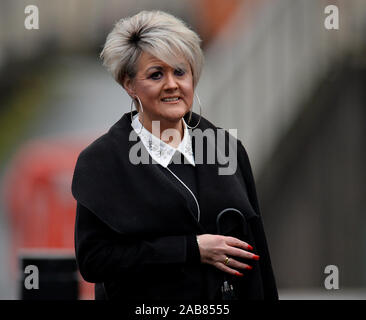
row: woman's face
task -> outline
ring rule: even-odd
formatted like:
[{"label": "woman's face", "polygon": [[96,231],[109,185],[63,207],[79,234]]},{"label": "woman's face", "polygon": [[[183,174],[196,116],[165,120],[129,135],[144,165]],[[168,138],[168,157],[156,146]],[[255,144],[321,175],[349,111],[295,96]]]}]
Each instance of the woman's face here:
[{"label": "woman's face", "polygon": [[149,53],[143,52],[138,61],[136,77],[132,80],[126,79],[124,87],[133,98],[136,94],[140,98],[143,108],[143,113],[144,121],[154,121],[159,120],[165,124],[173,124],[178,123],[181,119],[190,109],[192,105],[194,92],[192,72],[190,66],[184,58],[180,60],[176,69],[170,66]]}]

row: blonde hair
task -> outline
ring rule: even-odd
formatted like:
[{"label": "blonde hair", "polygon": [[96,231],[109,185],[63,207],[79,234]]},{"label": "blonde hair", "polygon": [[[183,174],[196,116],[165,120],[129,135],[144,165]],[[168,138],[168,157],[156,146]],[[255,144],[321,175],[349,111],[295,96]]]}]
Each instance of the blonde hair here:
[{"label": "blonde hair", "polygon": [[143,51],[149,53],[173,67],[178,63],[178,59],[181,55],[187,60],[192,70],[194,87],[196,86],[200,77],[204,60],[203,54],[200,45],[201,41],[200,37],[181,20],[168,13],[160,11],[142,11],[135,15],[119,20],[107,37],[106,42],[100,56],[103,60],[103,64],[111,73],[116,81],[122,85],[126,75],[132,79],[136,76],[137,69],[137,61]]}]

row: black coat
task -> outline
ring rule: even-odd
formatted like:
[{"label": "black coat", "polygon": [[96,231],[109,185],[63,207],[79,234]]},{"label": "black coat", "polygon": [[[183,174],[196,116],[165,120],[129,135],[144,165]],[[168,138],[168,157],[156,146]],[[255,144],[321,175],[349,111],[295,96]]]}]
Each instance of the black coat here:
[{"label": "black coat", "polygon": [[[99,138],[81,152],[76,165],[72,185],[72,192],[77,202],[77,210],[75,230],[75,245],[77,262],[81,274],[86,281],[98,283],[102,283],[107,297],[113,299],[215,299],[220,298],[220,288],[223,282],[224,272],[211,265],[201,263],[196,235],[208,233],[217,235],[216,220],[218,213],[226,208],[234,208],[241,211],[245,217],[247,234],[231,234],[229,229],[225,234],[239,237],[254,247],[253,252],[260,256],[260,261],[251,260],[247,262],[254,267],[251,271],[244,271],[244,276],[233,279],[235,289],[240,299],[278,299],[277,291],[259,209],[252,172],[247,154],[240,141],[225,133],[226,142],[234,143],[237,148],[237,171],[231,175],[219,175],[217,170],[220,166],[218,158],[213,164],[196,164],[197,189],[200,212],[200,222],[196,220],[198,206],[192,205],[192,196],[177,180],[169,179],[156,164],[132,164],[129,159],[129,151],[139,140],[130,142],[129,136],[132,131],[130,114],[126,113],[107,133]],[[203,118],[196,130],[210,129],[217,133],[218,128]],[[214,147],[215,140],[203,138],[203,151]],[[195,157],[199,140],[193,137],[192,141]],[[192,123],[196,123],[198,116],[193,114]],[[205,163],[207,152],[202,159]]]}]

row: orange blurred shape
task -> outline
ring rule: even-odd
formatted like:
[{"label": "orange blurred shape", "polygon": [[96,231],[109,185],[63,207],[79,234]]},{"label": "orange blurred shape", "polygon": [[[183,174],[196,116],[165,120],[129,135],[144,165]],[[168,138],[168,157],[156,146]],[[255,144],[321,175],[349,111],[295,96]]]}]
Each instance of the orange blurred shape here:
[{"label": "orange blurred shape", "polygon": [[[71,194],[71,184],[73,172],[78,155],[85,145],[85,141],[71,142],[64,139],[49,139],[32,141],[21,147],[15,156],[6,175],[4,187],[5,204],[10,214],[10,220],[12,231],[12,247],[13,263],[19,251],[26,249],[34,249],[42,251],[46,249],[74,252],[74,230],[76,203]],[[86,282],[80,276],[79,299],[94,299],[94,285]]]},{"label": "orange blurred shape", "polygon": [[247,15],[252,14],[253,10],[266,0],[195,0],[191,3],[194,4],[195,8],[194,14],[196,15],[197,26],[200,35],[204,41],[203,44],[206,45],[219,35],[220,33],[235,16],[242,7],[245,6],[245,15],[240,18],[243,19],[247,19]]}]

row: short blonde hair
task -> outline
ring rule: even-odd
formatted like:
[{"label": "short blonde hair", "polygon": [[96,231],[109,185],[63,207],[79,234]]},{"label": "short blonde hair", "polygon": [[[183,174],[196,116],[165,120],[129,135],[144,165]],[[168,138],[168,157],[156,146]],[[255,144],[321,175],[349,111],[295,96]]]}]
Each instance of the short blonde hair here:
[{"label": "short blonde hair", "polygon": [[122,85],[126,75],[132,79],[136,76],[137,68],[137,61],[143,51],[149,53],[173,67],[177,64],[179,56],[183,56],[191,66],[193,77],[193,85],[196,86],[200,77],[203,65],[204,59],[202,50],[200,46],[201,41],[200,37],[181,20],[168,13],[160,11],[142,11],[133,16],[119,20],[107,37],[106,42],[100,56],[103,60],[103,64],[110,71],[117,82]]}]

